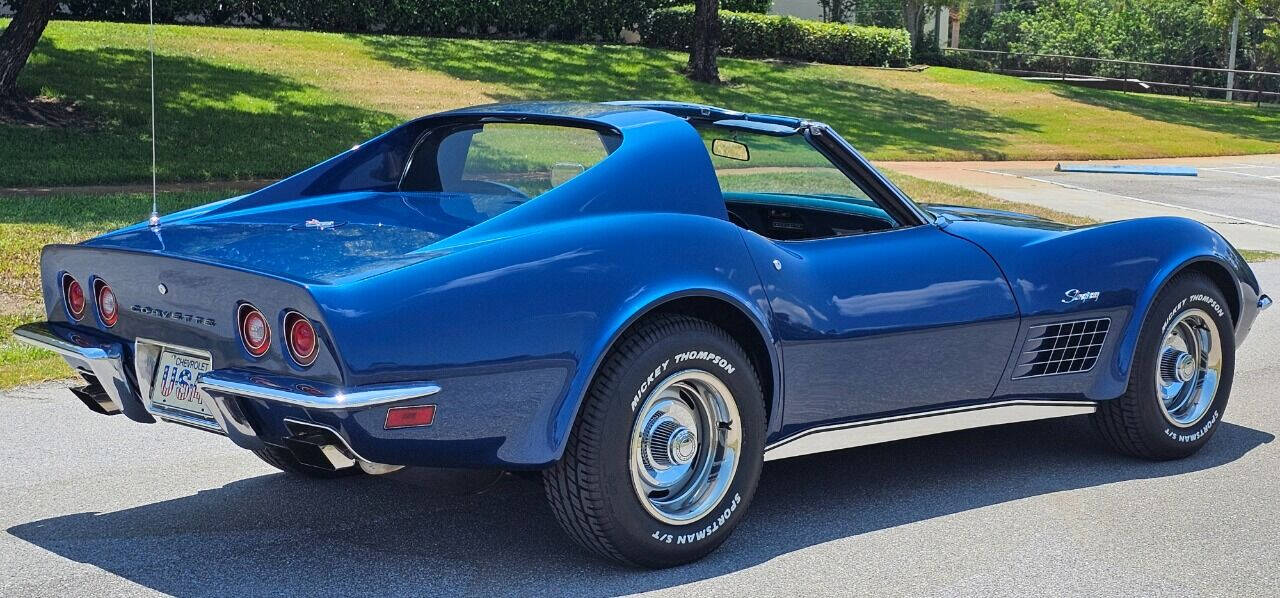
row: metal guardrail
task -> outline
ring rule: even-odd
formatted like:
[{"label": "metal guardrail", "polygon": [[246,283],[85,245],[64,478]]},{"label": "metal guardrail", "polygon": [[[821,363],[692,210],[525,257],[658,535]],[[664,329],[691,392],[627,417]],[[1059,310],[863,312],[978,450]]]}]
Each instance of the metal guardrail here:
[{"label": "metal guardrail", "polygon": [[[1263,101],[1280,103],[1280,73],[1274,72],[1180,65],[1050,54],[1021,53],[961,48],[945,48],[943,52],[971,55],[987,58],[993,71],[1014,75],[1055,78],[1065,81],[1088,79],[1106,81],[1121,84],[1121,89],[1128,90],[1133,86],[1144,87],[1162,93],[1185,94],[1190,98],[1197,94],[1208,99],[1210,92],[1221,97],[1249,98],[1260,106]],[[1200,73],[1235,74],[1237,84],[1230,88],[1221,85],[1195,82],[1195,75]],[[1159,80],[1144,76],[1152,71],[1172,71],[1184,73],[1183,82]],[[1081,62],[1093,68],[1081,69],[1068,67]]]}]

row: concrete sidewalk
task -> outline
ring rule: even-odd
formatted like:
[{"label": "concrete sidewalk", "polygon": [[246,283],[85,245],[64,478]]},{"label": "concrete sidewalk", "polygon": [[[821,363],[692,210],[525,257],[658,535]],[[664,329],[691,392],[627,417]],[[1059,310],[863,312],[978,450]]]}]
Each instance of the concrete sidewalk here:
[{"label": "concrete sidewalk", "polygon": [[998,162],[877,162],[878,166],[920,178],[952,184],[1007,200],[1038,205],[1060,211],[1104,221],[1157,216],[1181,216],[1201,221],[1217,230],[1239,248],[1280,252],[1280,155],[1098,161],[1088,162],[1099,164],[1150,164],[1190,166],[1200,169],[1199,177],[1054,172],[1057,162],[1018,161]]}]

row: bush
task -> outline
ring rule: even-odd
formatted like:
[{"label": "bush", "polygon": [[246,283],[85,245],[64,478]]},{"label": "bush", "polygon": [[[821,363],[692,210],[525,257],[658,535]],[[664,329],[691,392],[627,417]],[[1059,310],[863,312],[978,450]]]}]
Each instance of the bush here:
[{"label": "bush", "polygon": [[[763,14],[768,13],[774,0],[720,0],[719,6],[721,10],[748,13],[759,13]],[[682,3],[688,0],[681,0]]]},{"label": "bush", "polygon": [[[423,35],[491,35],[579,40],[597,39],[615,41],[621,29],[636,27],[654,8],[671,5],[672,0],[360,0],[161,0],[156,3],[156,22],[195,22],[213,25],[245,25],[280,26],[313,30],[348,32],[374,31]],[[60,18],[142,22],[147,20],[148,0],[62,0]],[[767,9],[770,2],[758,0],[724,0],[731,5]],[[13,8],[21,6],[23,0],[9,0]]]},{"label": "bush", "polygon": [[[721,11],[721,53],[728,56],[764,58],[781,58],[837,64],[883,66],[905,66],[910,59],[910,41],[906,30],[819,22],[795,19],[790,17]],[[694,32],[692,5],[658,9],[641,25],[640,34],[646,45],[686,51],[692,45]]]},{"label": "bush", "polygon": [[[1117,11],[1112,0],[1047,0],[1037,4],[1034,11],[1007,11],[995,16],[981,43],[983,48],[1021,53],[1055,54],[1161,63],[1219,67],[1224,65],[1225,30],[1214,25],[1208,17],[1204,0],[1145,0],[1142,10]],[[1113,65],[1098,65],[1081,61],[1065,64],[1069,72],[1125,77],[1149,77],[1162,81],[1188,77],[1187,73],[1169,70],[1135,70]],[[1030,67],[1055,71],[1061,64],[1027,63]],[[1203,84],[1222,83],[1220,75],[1203,74]]]}]

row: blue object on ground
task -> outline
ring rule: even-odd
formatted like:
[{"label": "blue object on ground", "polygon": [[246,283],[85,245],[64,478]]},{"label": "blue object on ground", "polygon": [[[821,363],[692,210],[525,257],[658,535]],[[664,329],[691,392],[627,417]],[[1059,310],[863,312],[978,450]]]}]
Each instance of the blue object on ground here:
[{"label": "blue object on ground", "polygon": [[1067,172],[1076,172],[1122,174],[1164,175],[1171,176],[1198,176],[1197,170],[1191,167],[1177,166],[1145,165],[1084,164],[1070,164],[1058,163],[1054,171]]}]

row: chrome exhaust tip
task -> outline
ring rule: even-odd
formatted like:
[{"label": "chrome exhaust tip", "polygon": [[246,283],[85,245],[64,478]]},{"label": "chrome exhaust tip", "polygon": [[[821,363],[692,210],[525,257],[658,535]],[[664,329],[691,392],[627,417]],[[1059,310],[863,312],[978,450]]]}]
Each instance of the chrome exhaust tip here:
[{"label": "chrome exhaust tip", "polygon": [[104,415],[115,415],[122,412],[99,383],[94,382],[82,387],[74,387],[69,389],[81,402],[93,412]]},{"label": "chrome exhaust tip", "polygon": [[335,430],[324,425],[290,419],[286,419],[285,423],[292,435],[284,439],[286,446],[300,462],[313,467],[334,471],[357,466],[366,473],[372,475],[381,475],[401,470],[403,466],[371,462],[360,457]]},{"label": "chrome exhaust tip", "polygon": [[392,473],[401,470],[405,466],[399,465],[390,465],[360,460],[357,465],[367,474],[372,475],[382,475]]},{"label": "chrome exhaust tip", "polygon": [[297,434],[284,439],[285,445],[299,462],[312,467],[333,471],[349,468],[356,465],[356,459],[350,455],[341,447],[333,442],[320,431],[309,431],[302,434]]}]

